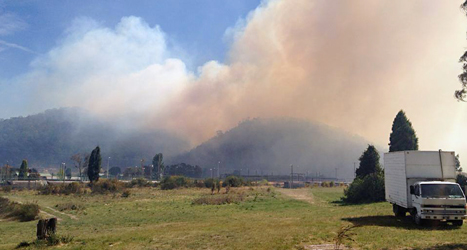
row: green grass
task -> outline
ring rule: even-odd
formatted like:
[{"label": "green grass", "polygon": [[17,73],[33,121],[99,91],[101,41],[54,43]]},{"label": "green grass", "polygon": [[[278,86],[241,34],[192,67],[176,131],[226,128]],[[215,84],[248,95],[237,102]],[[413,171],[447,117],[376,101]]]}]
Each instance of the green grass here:
[{"label": "green grass", "polygon": [[[73,236],[73,242],[58,247],[62,249],[287,249],[300,248],[305,245],[331,243],[341,227],[351,225],[360,225],[352,230],[354,242],[348,242],[352,247],[362,249],[467,249],[467,226],[460,228],[441,226],[424,228],[413,225],[409,219],[399,220],[392,216],[392,206],[386,202],[360,205],[344,206],[338,202],[343,193],[343,188],[315,188],[311,190],[314,199],[313,204],[295,200],[279,193],[267,193],[266,188],[246,191],[249,196],[244,202],[222,205],[191,205],[194,199],[210,193],[210,189],[186,189],[162,191],[154,188],[131,189],[130,198],[123,198],[119,195],[71,195],[67,196],[39,195],[31,191],[0,193],[0,195],[15,201],[28,202],[37,202],[44,211],[55,215],[62,219],[58,224],[58,234]],[[23,241],[33,241],[35,237],[36,222],[0,221],[0,249],[11,249]],[[72,203],[80,206],[79,210],[64,210],[63,213],[77,216],[77,220],[54,211],[56,205]]]}]

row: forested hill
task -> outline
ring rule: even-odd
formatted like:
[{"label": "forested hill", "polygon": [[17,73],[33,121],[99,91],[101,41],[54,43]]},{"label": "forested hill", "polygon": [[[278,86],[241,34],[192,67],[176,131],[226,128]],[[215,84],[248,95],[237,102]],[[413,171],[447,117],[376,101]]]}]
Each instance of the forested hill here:
[{"label": "forested hill", "polygon": [[37,115],[0,120],[0,165],[7,163],[18,168],[23,158],[27,159],[31,167],[37,168],[48,167],[58,167],[61,162],[66,162],[68,166],[72,166],[71,155],[78,153],[90,153],[95,146],[101,146],[103,166],[106,166],[108,157],[111,157],[109,165],[124,168],[130,166],[139,166],[143,158],[148,165],[156,153],[163,152],[166,165],[184,163],[201,166],[203,168],[217,168],[219,160],[222,173],[230,172],[241,169],[246,174],[249,168],[251,174],[259,173],[268,174],[289,173],[291,163],[295,166],[295,171],[314,175],[318,172],[329,177],[334,177],[337,168],[338,178],[351,178],[353,174],[353,165],[367,146],[367,141],[359,137],[325,125],[313,123],[307,121],[287,118],[246,120],[225,133],[218,132],[218,135],[187,152],[188,142],[164,132],[146,132],[134,130],[124,132],[112,124],[105,122],[83,110],[78,108],[60,108],[46,111]]},{"label": "forested hill", "polygon": [[224,133],[219,132],[217,136],[209,140],[188,152],[171,159],[172,162],[184,162],[209,168],[216,168],[220,165],[221,173],[230,172],[241,169],[244,175],[249,170],[251,174],[289,173],[291,164],[295,165],[295,172],[314,174],[318,172],[329,177],[335,177],[336,167],[338,178],[353,178],[353,162],[358,163],[358,159],[369,143],[362,138],[346,133],[338,129],[323,125],[301,120],[281,118],[282,119],[256,119],[244,121],[234,128]]},{"label": "forested hill", "polygon": [[0,120],[0,165],[7,163],[17,167],[21,164],[22,159],[27,159],[31,167],[37,168],[55,166],[59,166],[62,161],[72,165],[70,158],[74,153],[90,153],[95,146],[99,145],[102,151],[103,165],[107,163],[107,158],[111,156],[111,165],[123,167],[139,165],[143,157],[148,163],[156,153],[162,152],[166,155],[179,153],[187,148],[188,144],[180,139],[163,132],[121,131],[110,123],[104,122],[94,116],[90,115],[84,110],[77,108],[63,108],[48,110],[39,114],[23,117]]}]

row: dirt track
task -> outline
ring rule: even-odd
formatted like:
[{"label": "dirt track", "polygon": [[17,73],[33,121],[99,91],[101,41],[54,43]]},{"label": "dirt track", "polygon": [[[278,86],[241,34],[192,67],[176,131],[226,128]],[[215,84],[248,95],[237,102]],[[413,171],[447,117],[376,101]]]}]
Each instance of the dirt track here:
[{"label": "dirt track", "polygon": [[281,188],[277,188],[276,190],[281,193],[294,199],[303,201],[313,204],[313,196],[310,189],[308,188],[289,189]]}]

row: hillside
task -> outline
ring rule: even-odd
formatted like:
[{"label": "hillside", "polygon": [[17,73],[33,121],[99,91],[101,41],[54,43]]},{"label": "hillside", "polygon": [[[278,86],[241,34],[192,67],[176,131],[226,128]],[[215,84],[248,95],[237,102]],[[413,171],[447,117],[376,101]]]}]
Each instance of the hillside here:
[{"label": "hillside", "polygon": [[335,128],[302,120],[285,118],[269,119],[255,119],[243,121],[237,126],[224,133],[219,131],[216,136],[187,152],[188,143],[184,140],[162,131],[143,131],[119,128],[94,116],[79,108],[63,108],[48,110],[37,115],[0,120],[0,165],[7,163],[19,168],[22,159],[27,159],[32,168],[59,167],[61,162],[66,162],[68,166],[72,166],[71,156],[76,153],[89,153],[97,145],[101,146],[104,167],[111,156],[110,165],[124,168],[130,166],[139,166],[142,157],[148,165],[154,154],[161,151],[164,155],[166,165],[182,163],[197,165],[207,169],[216,168],[220,160],[221,174],[241,169],[245,175],[249,170],[251,174],[284,174],[289,172],[291,163],[295,166],[295,171],[312,175],[321,174],[333,178],[338,167],[338,178],[353,178],[353,165],[369,143],[362,138],[349,134]]},{"label": "hillside", "polygon": [[218,162],[221,161],[220,168],[222,173],[230,172],[241,169],[244,175],[249,170],[251,174],[259,173],[268,174],[289,173],[291,163],[296,167],[294,171],[316,175],[318,171],[323,175],[330,177],[335,177],[336,167],[339,178],[353,178],[353,163],[358,162],[358,158],[366,148],[368,144],[363,138],[346,133],[338,129],[323,125],[295,119],[279,118],[281,119],[255,119],[245,121],[225,133],[219,132],[217,136],[200,145],[188,152],[171,159],[171,162],[186,162],[190,164],[210,168],[217,168]]},{"label": "hillside", "polygon": [[23,158],[27,159],[31,167],[39,168],[59,166],[61,162],[65,162],[70,167],[72,163],[70,157],[76,153],[90,153],[95,146],[100,145],[102,154],[103,165],[107,164],[107,158],[111,156],[111,165],[123,167],[139,165],[142,158],[149,162],[155,153],[162,152],[166,155],[176,154],[186,149],[188,144],[180,139],[162,131],[150,132],[131,130],[122,130],[111,124],[89,114],[84,110],[77,108],[63,108],[48,110],[39,114],[22,117],[0,120],[0,165],[7,163],[18,168]]}]

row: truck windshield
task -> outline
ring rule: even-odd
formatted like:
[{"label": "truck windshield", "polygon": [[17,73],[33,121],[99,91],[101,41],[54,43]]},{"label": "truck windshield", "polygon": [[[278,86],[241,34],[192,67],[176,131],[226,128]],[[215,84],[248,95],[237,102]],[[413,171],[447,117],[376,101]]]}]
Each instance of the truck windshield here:
[{"label": "truck windshield", "polygon": [[464,198],[464,195],[462,191],[458,185],[454,184],[422,184],[421,187],[421,194],[423,198]]}]

